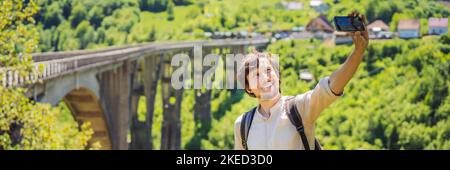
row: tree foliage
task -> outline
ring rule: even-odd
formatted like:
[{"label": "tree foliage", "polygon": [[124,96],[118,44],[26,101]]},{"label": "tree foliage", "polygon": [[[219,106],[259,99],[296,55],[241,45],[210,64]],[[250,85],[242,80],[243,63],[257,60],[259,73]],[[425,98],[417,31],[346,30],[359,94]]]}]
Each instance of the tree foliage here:
[{"label": "tree foliage", "polygon": [[[88,142],[93,133],[88,124],[84,124],[79,127],[77,123],[67,126],[61,125],[58,120],[60,109],[56,108],[52,109],[48,104],[37,103],[29,99],[24,96],[25,90],[20,88],[6,88],[0,85],[0,149],[87,149]],[[37,29],[35,28],[33,15],[37,12],[37,6],[36,1],[32,0],[28,1],[16,0],[4,0],[0,2],[0,49],[1,53],[0,68],[0,80],[5,75],[5,69],[15,70],[19,71],[22,75],[26,75],[32,71],[33,66],[33,62],[30,54],[36,49],[38,41]],[[52,21],[47,23],[58,24]],[[97,148],[100,146],[96,145],[92,148]]]}]

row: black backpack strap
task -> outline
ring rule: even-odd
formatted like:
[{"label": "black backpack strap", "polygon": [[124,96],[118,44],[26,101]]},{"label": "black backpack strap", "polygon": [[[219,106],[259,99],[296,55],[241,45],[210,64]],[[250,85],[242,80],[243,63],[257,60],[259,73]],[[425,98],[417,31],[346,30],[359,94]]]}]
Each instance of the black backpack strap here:
[{"label": "black backpack strap", "polygon": [[[306,150],[310,150],[309,144],[304,130],[303,122],[301,116],[298,111],[294,101],[294,97],[291,97],[287,99],[285,103],[285,111],[288,117],[291,122],[295,127],[300,136],[305,149]],[[319,143],[316,138],[315,141],[315,149],[317,150],[321,150],[321,148]]]},{"label": "black backpack strap", "polygon": [[253,119],[255,112],[257,107],[254,108],[247,112],[242,116],[240,130],[241,139],[244,150],[248,150],[247,139],[248,141],[248,136]]},{"label": "black backpack strap", "polygon": [[322,148],[317,138],[316,137],[314,141],[315,143],[315,150],[322,150]]}]

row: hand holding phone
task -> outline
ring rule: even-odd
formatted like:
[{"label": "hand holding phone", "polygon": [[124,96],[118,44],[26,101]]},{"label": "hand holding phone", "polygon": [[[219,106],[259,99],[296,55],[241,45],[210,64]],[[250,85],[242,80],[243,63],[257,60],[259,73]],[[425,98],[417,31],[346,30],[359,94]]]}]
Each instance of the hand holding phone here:
[{"label": "hand holding phone", "polygon": [[346,16],[336,16],[334,19],[337,30],[347,32],[347,34],[351,37],[353,42],[355,46],[355,52],[361,55],[363,54],[367,47],[369,43],[369,39],[368,32],[365,25],[366,25],[366,19],[364,15],[360,15],[357,11],[353,11],[355,12],[352,12]]}]

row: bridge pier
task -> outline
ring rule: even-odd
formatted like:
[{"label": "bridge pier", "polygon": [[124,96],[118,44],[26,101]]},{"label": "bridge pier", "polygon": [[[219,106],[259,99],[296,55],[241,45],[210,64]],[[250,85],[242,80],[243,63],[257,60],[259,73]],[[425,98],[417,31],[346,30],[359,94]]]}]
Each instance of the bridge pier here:
[{"label": "bridge pier", "polygon": [[176,90],[172,87],[171,82],[171,75],[172,71],[171,62],[171,58],[170,54],[165,54],[163,57],[161,72],[162,71],[161,84],[163,104],[163,120],[161,132],[161,150],[177,150],[181,149],[181,123],[180,116],[181,104],[183,93],[183,88]]},{"label": "bridge pier", "polygon": [[160,79],[161,75],[161,62],[163,55],[159,55],[145,58],[145,63],[144,64],[145,68],[143,69],[144,73],[143,75],[144,83],[144,92],[146,99],[146,124],[147,128],[150,132],[148,133],[150,142],[149,143],[149,149],[153,149],[152,134],[152,127],[154,114],[155,102],[156,95],[157,91],[158,81]]},{"label": "bridge pier", "polygon": [[[194,74],[199,74],[203,75],[203,79],[196,80],[202,82],[202,86],[199,90],[197,87],[194,91],[195,98],[194,111],[194,118],[196,126],[196,127],[200,127],[200,129],[196,131],[201,131],[209,128],[210,127],[211,119],[211,107],[210,103],[211,99],[211,89],[207,89],[205,85],[206,84],[203,84],[206,77],[204,77],[206,71],[210,69],[212,67],[206,67],[202,65],[200,66],[202,67],[195,67],[194,65]],[[208,49],[202,47],[202,46],[198,46],[196,47],[201,49],[194,49],[194,57],[196,57],[201,56],[204,60],[204,57],[214,51],[212,50],[214,49]],[[193,62],[197,62],[199,61],[203,63],[203,60],[197,60]],[[200,124],[200,126],[197,125]]]},{"label": "bridge pier", "polygon": [[143,87],[141,78],[142,76],[142,68],[138,60],[133,62],[134,68],[131,77],[131,85],[132,89],[130,103],[130,108],[131,106],[130,112],[131,116],[130,127],[130,134],[131,140],[129,146],[129,150],[149,150],[150,148],[149,141],[151,140],[149,136],[149,130],[146,125],[145,120],[144,122],[138,121],[138,113],[139,99],[143,92]]},{"label": "bridge pier", "polygon": [[101,75],[99,80],[100,84],[100,95],[102,100],[104,104],[105,109],[109,116],[110,134],[112,142],[112,149],[119,150],[124,150],[128,149],[127,136],[128,131],[129,127],[130,105],[131,93],[131,74],[132,66],[130,61],[124,61],[122,66],[113,70],[107,71],[100,73]]},{"label": "bridge pier", "polygon": [[[130,149],[143,150],[149,150],[153,149],[152,132],[152,128],[154,113],[155,103],[155,99],[157,91],[158,80],[160,79],[161,67],[161,59],[162,55],[157,55],[153,56],[149,56],[143,59],[143,62],[139,64],[141,72],[140,76],[143,81],[137,82],[135,81],[136,85],[134,95],[137,99],[140,95],[144,95],[146,98],[146,114],[144,122],[140,122],[137,116],[137,103],[135,104],[136,108],[134,111],[132,108],[131,135],[132,141],[131,139]],[[136,103],[138,99],[133,100],[132,98],[132,103],[136,100]]]}]

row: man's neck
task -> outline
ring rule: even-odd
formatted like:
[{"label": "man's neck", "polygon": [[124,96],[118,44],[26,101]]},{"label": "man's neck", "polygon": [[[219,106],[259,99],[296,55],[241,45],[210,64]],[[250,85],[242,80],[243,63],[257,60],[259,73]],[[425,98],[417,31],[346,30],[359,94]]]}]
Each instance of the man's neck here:
[{"label": "man's neck", "polygon": [[277,96],[272,99],[268,100],[259,100],[260,107],[259,111],[262,115],[263,117],[268,118],[270,117],[271,113],[270,114],[270,110],[281,98],[281,94],[278,94]]}]

